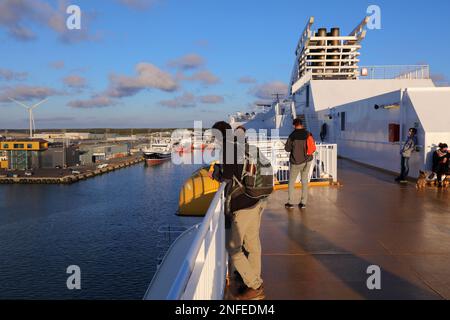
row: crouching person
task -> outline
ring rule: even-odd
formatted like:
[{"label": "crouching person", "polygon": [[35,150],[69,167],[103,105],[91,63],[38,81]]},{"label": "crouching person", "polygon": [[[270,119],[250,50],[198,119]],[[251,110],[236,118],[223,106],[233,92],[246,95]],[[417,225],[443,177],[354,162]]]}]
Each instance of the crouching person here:
[{"label": "crouching person", "polygon": [[449,168],[450,157],[450,153],[448,151],[448,145],[444,143],[440,143],[439,145],[439,149],[433,154],[433,167],[432,169],[433,173],[437,175],[437,178],[438,188],[442,188],[443,186],[443,177],[448,174]]},{"label": "crouching person", "polygon": [[[226,217],[226,248],[229,254],[231,266],[240,276],[230,280],[242,282],[240,287],[234,298],[238,300],[261,300],[265,298],[263,282],[261,275],[261,254],[260,229],[262,214],[266,206],[267,198],[273,191],[273,172],[271,164],[264,157],[257,148],[250,147],[245,141],[245,136],[240,139],[234,136],[230,125],[224,122],[218,122],[213,126],[216,138],[218,131],[224,137],[221,141],[221,165],[217,165],[214,171],[214,179],[227,183],[226,190],[226,203],[225,207]],[[233,272],[230,277],[234,276]]]}]

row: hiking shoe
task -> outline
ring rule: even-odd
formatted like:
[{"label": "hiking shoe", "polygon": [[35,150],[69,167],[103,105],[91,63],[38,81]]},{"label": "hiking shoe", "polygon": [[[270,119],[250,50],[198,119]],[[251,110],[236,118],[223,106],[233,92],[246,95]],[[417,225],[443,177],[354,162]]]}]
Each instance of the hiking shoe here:
[{"label": "hiking shoe", "polygon": [[235,297],[236,300],[264,300],[265,298],[264,289],[262,284],[261,287],[255,290],[256,289],[249,288],[242,293],[236,296]]},{"label": "hiking shoe", "polygon": [[247,289],[247,287],[246,285],[235,280],[230,283],[229,288],[230,291],[233,296],[239,296],[239,295],[244,293]]},{"label": "hiking shoe", "polygon": [[297,206],[301,209],[306,209],[306,205],[302,203],[301,203]]},{"label": "hiking shoe", "polygon": [[293,205],[289,203],[287,203],[286,205],[285,203],[285,208],[290,210],[293,209],[294,209],[294,205]]}]

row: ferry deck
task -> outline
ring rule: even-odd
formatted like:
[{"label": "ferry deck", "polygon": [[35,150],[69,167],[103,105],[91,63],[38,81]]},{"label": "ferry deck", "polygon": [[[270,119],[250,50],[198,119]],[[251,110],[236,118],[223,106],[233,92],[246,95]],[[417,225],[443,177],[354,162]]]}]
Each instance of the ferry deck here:
[{"label": "ferry deck", "polygon": [[[261,231],[263,254],[263,276],[265,283],[266,298],[275,300],[282,299],[294,300],[323,299],[450,299],[450,190],[429,189],[418,193],[413,184],[402,186],[395,183],[392,175],[345,160],[339,160],[338,165],[341,187],[311,188],[308,208],[301,212],[299,208],[289,212],[283,207],[287,200],[287,191],[276,191],[272,196],[263,217]],[[368,290],[366,283],[368,278],[367,269],[371,264],[381,267],[381,290]]]}]

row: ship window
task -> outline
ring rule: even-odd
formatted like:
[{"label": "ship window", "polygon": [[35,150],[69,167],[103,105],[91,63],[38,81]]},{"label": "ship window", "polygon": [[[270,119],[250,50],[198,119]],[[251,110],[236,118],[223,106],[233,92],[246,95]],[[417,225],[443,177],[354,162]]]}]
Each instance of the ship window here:
[{"label": "ship window", "polygon": [[345,131],[346,129],[346,112],[341,112],[341,131]]},{"label": "ship window", "polygon": [[9,145],[8,144],[4,144],[3,147],[4,149],[8,149],[9,147]]},{"label": "ship window", "polygon": [[14,144],[14,149],[23,149],[24,148],[24,144]]},{"label": "ship window", "polygon": [[309,108],[310,104],[310,87],[308,84],[306,87],[306,107]]},{"label": "ship window", "polygon": [[27,148],[30,149],[34,148],[33,147],[32,144],[27,144]]}]

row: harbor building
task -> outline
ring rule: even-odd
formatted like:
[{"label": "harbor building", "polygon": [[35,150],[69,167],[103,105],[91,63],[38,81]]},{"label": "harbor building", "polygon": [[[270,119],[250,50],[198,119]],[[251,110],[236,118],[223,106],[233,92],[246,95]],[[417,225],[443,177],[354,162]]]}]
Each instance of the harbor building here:
[{"label": "harbor building", "polygon": [[[0,142],[0,151],[6,152],[8,163],[7,168],[11,170],[25,170],[37,168],[40,168],[41,157],[43,152],[48,149],[48,141],[41,139],[23,139],[19,140],[4,140]],[[3,160],[2,165],[3,167]]]},{"label": "harbor building", "polygon": [[56,142],[61,142],[69,140],[72,141],[77,141],[98,140],[105,139],[107,135],[103,134],[97,134],[86,132],[48,132],[44,133],[38,133],[34,134],[34,137],[37,138],[46,140],[51,143]]},{"label": "harbor building", "polygon": [[8,161],[7,152],[5,151],[0,151],[0,169],[7,169],[8,167]]},{"label": "harbor building", "polygon": [[97,145],[99,144],[91,145],[86,144],[80,146],[80,161],[82,165],[86,165],[93,164],[98,162],[112,159],[117,158],[122,158],[128,156],[130,152],[130,148],[129,144],[113,144]]},{"label": "harbor building", "polygon": [[43,152],[41,156],[41,168],[59,168],[72,167],[80,164],[80,156],[78,146],[74,145],[66,145],[62,143],[53,143],[49,145],[48,149]]}]

